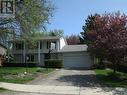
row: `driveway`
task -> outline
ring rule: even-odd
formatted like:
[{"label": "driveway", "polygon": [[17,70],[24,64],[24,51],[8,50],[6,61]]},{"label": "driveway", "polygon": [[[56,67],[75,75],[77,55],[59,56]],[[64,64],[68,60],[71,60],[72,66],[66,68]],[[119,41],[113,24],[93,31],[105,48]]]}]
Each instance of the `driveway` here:
[{"label": "driveway", "polygon": [[[60,69],[46,76],[41,76],[34,80],[35,81],[30,82],[26,85],[20,84],[2,83],[0,83],[0,86],[14,91],[9,91],[2,93],[0,93],[0,95],[127,95],[127,89],[123,88],[119,88],[101,87],[99,84],[99,82],[95,75],[94,71],[90,70],[74,70]],[[17,91],[19,92],[14,92]]]},{"label": "driveway", "polygon": [[90,70],[79,70],[62,69],[58,70],[55,72],[51,74],[50,74],[45,78],[42,76],[41,76],[35,80],[29,83],[29,84],[44,85],[50,85],[55,86],[53,85],[58,86],[74,86],[78,87],[76,86],[81,87],[96,87],[100,86],[99,83],[99,82],[95,75],[94,71]]}]

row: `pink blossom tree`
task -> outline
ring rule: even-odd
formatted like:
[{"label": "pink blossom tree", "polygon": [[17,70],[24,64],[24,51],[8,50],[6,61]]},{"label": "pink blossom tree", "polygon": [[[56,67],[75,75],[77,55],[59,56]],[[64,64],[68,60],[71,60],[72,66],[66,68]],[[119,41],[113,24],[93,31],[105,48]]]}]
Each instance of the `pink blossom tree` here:
[{"label": "pink blossom tree", "polygon": [[[94,20],[95,20],[93,26],[94,24],[94,29],[92,29],[88,32],[85,34],[88,36],[89,40],[91,40],[93,41],[90,45],[89,43],[89,49],[92,54],[98,57],[102,57],[107,59],[113,63],[114,71],[115,73],[116,71],[116,67],[117,65],[120,61],[122,59],[126,56],[127,56],[127,16],[124,14],[120,14],[120,12],[116,12],[118,13],[106,13],[102,15],[96,16]],[[93,39],[94,36],[94,40]]]}]

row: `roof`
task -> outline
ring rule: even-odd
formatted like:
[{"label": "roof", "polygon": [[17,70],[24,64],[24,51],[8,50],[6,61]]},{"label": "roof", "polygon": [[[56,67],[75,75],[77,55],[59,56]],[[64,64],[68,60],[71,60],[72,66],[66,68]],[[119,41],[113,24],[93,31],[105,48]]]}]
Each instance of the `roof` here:
[{"label": "roof", "polygon": [[[30,38],[28,39],[32,39],[37,41],[44,40],[56,40],[62,38],[60,37],[54,37],[48,36],[46,37],[34,38]],[[24,39],[16,38],[18,39],[10,40],[9,42],[22,41],[24,41]],[[26,37],[26,39],[27,39],[27,38]]]},{"label": "roof", "polygon": [[74,52],[83,51],[87,51],[88,46],[84,44],[85,45],[67,45],[62,48],[59,52]]}]

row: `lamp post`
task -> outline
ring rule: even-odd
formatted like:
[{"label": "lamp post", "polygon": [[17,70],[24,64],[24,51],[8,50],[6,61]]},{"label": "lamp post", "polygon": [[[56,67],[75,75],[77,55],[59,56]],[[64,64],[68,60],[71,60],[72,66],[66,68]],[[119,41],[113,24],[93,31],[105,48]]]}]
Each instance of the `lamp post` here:
[{"label": "lamp post", "polygon": [[24,72],[25,76],[28,72],[28,63],[27,63],[29,59],[28,55],[27,57],[26,55],[26,63],[25,61],[26,65],[26,71]]}]

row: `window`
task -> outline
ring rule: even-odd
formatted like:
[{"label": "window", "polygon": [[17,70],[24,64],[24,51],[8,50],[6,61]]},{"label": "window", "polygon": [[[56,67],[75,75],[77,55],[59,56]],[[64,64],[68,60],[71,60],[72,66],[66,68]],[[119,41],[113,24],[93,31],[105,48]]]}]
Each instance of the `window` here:
[{"label": "window", "polygon": [[47,49],[56,49],[56,42],[55,41],[53,42],[47,42]]},{"label": "window", "polygon": [[8,14],[13,14],[13,5],[14,7],[13,3],[14,5],[13,1],[1,1],[1,13]]},{"label": "window", "polygon": [[26,56],[26,61],[29,62],[34,62],[35,56],[34,55],[30,55],[30,54]]},{"label": "window", "polygon": [[50,59],[50,54],[48,53],[44,55],[44,59]]},{"label": "window", "polygon": [[40,49],[42,49],[42,42],[40,42]]},{"label": "window", "polygon": [[16,50],[23,50],[23,43],[16,43],[16,44],[15,47],[16,45]]},{"label": "window", "polygon": [[50,49],[51,45],[51,42],[47,42],[47,49]]},{"label": "window", "polygon": [[51,49],[54,49],[52,50],[56,49],[56,42],[51,42]]}]

